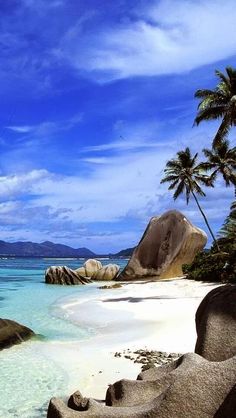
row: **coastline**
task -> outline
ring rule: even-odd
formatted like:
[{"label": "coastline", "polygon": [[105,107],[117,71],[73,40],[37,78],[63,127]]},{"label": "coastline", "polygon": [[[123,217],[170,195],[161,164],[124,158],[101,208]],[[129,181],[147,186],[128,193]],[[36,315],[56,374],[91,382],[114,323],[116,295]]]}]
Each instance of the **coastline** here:
[{"label": "coastline", "polygon": [[[100,282],[80,287],[47,287],[40,280],[40,269],[33,282],[26,281],[22,287],[21,273],[31,275],[33,270],[20,270],[19,280],[14,286],[18,291],[11,292],[12,284],[6,294],[5,317],[14,318],[15,309],[19,315],[16,319],[20,322],[26,323],[41,334],[47,337],[42,340],[31,340],[1,352],[1,376],[0,394],[4,402],[0,408],[0,415],[9,418],[13,416],[20,418],[37,418],[45,416],[49,400],[53,395],[65,399],[78,388],[84,396],[103,399],[109,384],[124,378],[135,379],[141,370],[142,363],[135,363],[126,357],[135,350],[152,350],[181,353],[194,350],[195,340],[195,312],[202,298],[213,288],[221,284],[195,282],[177,278],[170,281],[122,283],[122,287],[114,289],[98,289]],[[14,398],[10,397],[14,387]],[[114,356],[118,351],[122,356]],[[27,294],[27,304],[24,302]]]},{"label": "coastline", "polygon": [[55,353],[57,353],[56,361],[67,371],[69,377],[68,394],[79,389],[84,395],[103,399],[109,384],[122,378],[135,379],[142,366],[123,357],[115,357],[116,351],[122,351],[142,349],[181,353],[193,352],[196,340],[195,323],[195,312],[204,296],[220,284],[198,282],[174,278],[168,281],[129,283],[118,289],[101,290],[101,296],[83,299],[74,297],[67,297],[62,300],[60,306],[61,314],[68,320],[79,325],[93,330],[92,335],[87,339],[82,341],[61,343],[51,342],[44,346],[45,356],[55,358]]}]

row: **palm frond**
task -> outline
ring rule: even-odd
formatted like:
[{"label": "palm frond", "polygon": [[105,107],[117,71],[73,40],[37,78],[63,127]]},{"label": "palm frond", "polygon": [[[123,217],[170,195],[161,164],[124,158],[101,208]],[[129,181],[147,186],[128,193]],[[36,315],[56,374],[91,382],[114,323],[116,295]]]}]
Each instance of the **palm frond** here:
[{"label": "palm frond", "polygon": [[[228,79],[221,71],[217,70],[215,70],[215,73],[218,78],[220,78],[221,82],[223,82],[227,84],[228,83]],[[227,67],[226,70],[227,72]]]},{"label": "palm frond", "polygon": [[199,98],[203,99],[214,96],[217,93],[213,91],[215,90],[205,89],[199,89],[195,92],[194,96],[195,98]]},{"label": "palm frond", "polygon": [[202,109],[200,109],[194,121],[194,125],[199,125],[202,121],[206,120],[214,120],[223,117],[223,116],[225,112],[225,106],[219,106],[215,107],[209,107]]},{"label": "palm frond", "polygon": [[168,188],[168,190],[173,190],[175,188],[179,181],[179,177],[178,179],[172,182]]},{"label": "palm frond", "polygon": [[173,196],[174,200],[176,200],[179,196],[183,192],[185,188],[185,183],[183,179],[179,184]]},{"label": "palm frond", "polygon": [[180,178],[176,175],[168,175],[162,179],[160,183],[162,184],[168,182],[177,180]]},{"label": "palm frond", "polygon": [[195,96],[199,101],[197,114],[194,121],[194,125],[199,125],[203,121],[218,119],[223,119],[213,141],[213,148],[217,147],[222,139],[227,137],[230,127],[236,125],[236,99],[235,101],[236,93],[236,69],[228,66],[225,74],[218,70],[215,72],[218,79],[218,83],[214,89],[200,89],[196,91]]},{"label": "palm frond", "polygon": [[236,71],[233,67],[229,66],[227,66],[226,69],[226,71],[230,81],[232,82],[232,81],[236,80]]},{"label": "palm frond", "polygon": [[234,201],[231,205],[230,212],[228,216],[227,216],[223,225],[220,231],[220,235],[227,238],[232,238],[236,240],[236,201]]},{"label": "palm frond", "polygon": [[222,140],[226,140],[226,138],[229,132],[230,128],[230,122],[228,116],[226,115],[223,119],[217,132],[213,140],[212,146],[215,148],[221,144]]},{"label": "palm frond", "polygon": [[[177,170],[181,169],[181,165],[179,161],[175,159],[171,159],[173,160],[169,160],[166,165],[167,169],[170,169]],[[164,171],[166,171],[165,169]]]},{"label": "palm frond", "polygon": [[204,192],[201,188],[199,184],[195,181],[192,183],[192,188],[198,195],[202,196],[206,196]]}]

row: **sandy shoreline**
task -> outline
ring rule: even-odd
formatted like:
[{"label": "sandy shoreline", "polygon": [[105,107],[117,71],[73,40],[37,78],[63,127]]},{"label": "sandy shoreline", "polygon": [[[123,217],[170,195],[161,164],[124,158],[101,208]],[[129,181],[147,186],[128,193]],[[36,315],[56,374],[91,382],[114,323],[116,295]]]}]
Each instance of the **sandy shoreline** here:
[{"label": "sandy shoreline", "polygon": [[114,357],[115,352],[129,349],[133,350],[146,348],[161,351],[183,353],[193,351],[196,339],[195,324],[195,312],[202,298],[211,290],[220,284],[215,284],[190,281],[183,279],[173,280],[165,281],[144,283],[140,282],[125,285],[121,288],[115,289],[102,290],[99,296],[83,299],[74,297],[66,298],[60,307],[62,314],[68,320],[93,330],[93,336],[87,340],[79,342],[63,343],[47,343],[44,349],[46,357],[51,357],[59,363],[61,367],[65,368],[69,376],[68,394],[78,389],[86,396],[90,396],[100,398],[104,397],[108,384],[123,378],[135,379],[140,371],[140,364],[135,364],[131,361],[123,357],[119,358]]}]

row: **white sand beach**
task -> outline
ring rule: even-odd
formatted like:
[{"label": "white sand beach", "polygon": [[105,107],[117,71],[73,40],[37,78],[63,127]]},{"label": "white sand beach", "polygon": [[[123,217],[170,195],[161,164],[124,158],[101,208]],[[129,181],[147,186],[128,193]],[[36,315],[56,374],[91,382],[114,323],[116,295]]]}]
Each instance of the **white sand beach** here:
[{"label": "white sand beach", "polygon": [[122,288],[115,289],[101,290],[101,295],[97,297],[82,299],[75,296],[64,299],[60,308],[64,317],[94,331],[94,335],[89,339],[79,342],[64,343],[52,342],[44,345],[45,355],[56,360],[61,367],[67,371],[70,377],[68,390],[68,394],[78,389],[85,395],[103,399],[105,395],[108,384],[122,378],[135,379],[141,368],[140,364],[135,364],[130,360],[123,357],[114,357],[115,352],[130,349],[151,349],[169,352],[184,353],[194,351],[196,339],[195,322],[195,313],[199,304],[205,295],[219,284],[197,282],[184,279],[174,279],[169,281],[149,282],[141,282],[129,284],[123,284]]}]

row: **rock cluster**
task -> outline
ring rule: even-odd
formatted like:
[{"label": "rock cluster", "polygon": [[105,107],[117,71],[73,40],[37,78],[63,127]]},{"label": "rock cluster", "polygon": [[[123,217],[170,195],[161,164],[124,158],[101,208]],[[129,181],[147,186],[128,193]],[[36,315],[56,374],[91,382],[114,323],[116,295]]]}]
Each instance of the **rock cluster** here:
[{"label": "rock cluster", "polygon": [[35,335],[33,331],[30,329],[14,321],[8,319],[4,319],[0,318],[0,350],[22,342],[26,340]]},{"label": "rock cluster", "polygon": [[[135,381],[123,379],[109,386],[104,403],[92,399],[84,398],[80,392],[75,392],[70,398],[67,406],[62,400],[54,398],[50,400],[47,418],[110,418],[114,417],[129,418],[236,418],[236,348],[235,329],[236,317],[235,313],[236,299],[236,285],[227,286],[219,287],[208,294],[199,306],[196,316],[196,322],[198,338],[196,346],[196,350],[202,354],[192,353],[186,354],[171,362],[158,367],[153,367],[141,373]],[[217,356],[216,346],[219,351]]]},{"label": "rock cluster", "polygon": [[77,285],[90,283],[92,280],[103,281],[110,281],[115,279],[120,269],[118,265],[114,264],[110,264],[103,266],[99,260],[93,259],[88,259],[83,266],[75,270],[69,268],[64,266],[52,266],[46,270],[45,275],[45,282],[49,284],[70,285]]},{"label": "rock cluster", "polygon": [[162,365],[167,364],[180,357],[182,354],[175,353],[171,353],[160,351],[153,350],[141,349],[135,351],[131,351],[130,349],[126,350],[122,351],[124,352],[117,352],[113,355],[116,357],[123,357],[141,365],[141,370],[143,371],[151,368],[154,367]]},{"label": "rock cluster", "polygon": [[191,263],[198,252],[203,249],[207,241],[207,237],[204,232],[191,224],[184,215],[177,211],[172,210],[165,213],[159,217],[153,217],[149,223],[138,245],[135,249],[130,260],[125,268],[117,278],[117,280],[135,280],[149,278],[156,280],[183,276],[182,265]]}]

